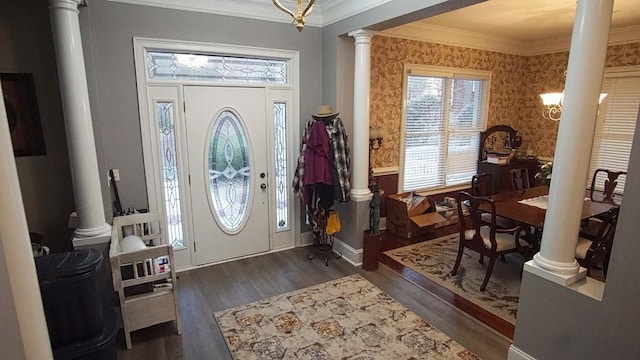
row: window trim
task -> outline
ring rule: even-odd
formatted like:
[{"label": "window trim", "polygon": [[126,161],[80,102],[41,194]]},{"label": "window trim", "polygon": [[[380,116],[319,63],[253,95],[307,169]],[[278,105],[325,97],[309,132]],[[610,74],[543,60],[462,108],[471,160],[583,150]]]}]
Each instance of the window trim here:
[{"label": "window trim", "polygon": [[[405,145],[406,139],[406,120],[407,98],[407,90],[408,76],[412,75],[433,76],[438,76],[450,78],[460,78],[486,81],[484,96],[484,123],[481,131],[486,131],[488,120],[490,92],[491,88],[492,72],[485,70],[467,69],[451,67],[444,67],[429,65],[405,63],[403,69],[402,102],[402,113],[400,131],[400,140],[398,178],[398,192],[404,192]],[[463,187],[467,187],[471,180],[467,182],[449,186],[443,185],[436,187],[421,190],[417,188],[415,191],[441,192],[445,190]],[[449,117],[449,112],[445,111],[444,117],[448,125]],[[447,92],[444,99],[449,99],[450,95]],[[448,155],[445,152],[445,167]],[[447,146],[448,140],[447,136],[444,146]]]}]

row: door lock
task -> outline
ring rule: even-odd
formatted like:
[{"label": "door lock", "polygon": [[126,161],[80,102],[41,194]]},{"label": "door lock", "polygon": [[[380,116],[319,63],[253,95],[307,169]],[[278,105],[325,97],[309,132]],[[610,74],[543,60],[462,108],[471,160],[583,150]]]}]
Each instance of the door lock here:
[{"label": "door lock", "polygon": [[264,190],[265,188],[266,190],[266,186],[267,187],[265,183],[262,183],[260,186],[260,188]]}]

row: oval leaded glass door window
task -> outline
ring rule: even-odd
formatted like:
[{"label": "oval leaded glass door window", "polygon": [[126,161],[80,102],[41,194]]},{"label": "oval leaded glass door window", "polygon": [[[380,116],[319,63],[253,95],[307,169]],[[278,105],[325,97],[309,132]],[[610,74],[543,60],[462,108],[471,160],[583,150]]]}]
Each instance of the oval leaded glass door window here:
[{"label": "oval leaded glass door window", "polygon": [[210,133],[207,162],[208,172],[208,185],[213,215],[222,230],[228,233],[238,233],[247,221],[251,188],[250,175],[250,152],[244,127],[236,113],[228,109],[222,111],[215,119]]}]

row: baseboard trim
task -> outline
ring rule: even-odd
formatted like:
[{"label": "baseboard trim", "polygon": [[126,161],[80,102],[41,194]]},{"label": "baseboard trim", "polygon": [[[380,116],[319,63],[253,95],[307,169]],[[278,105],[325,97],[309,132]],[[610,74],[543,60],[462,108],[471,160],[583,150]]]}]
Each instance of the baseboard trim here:
[{"label": "baseboard trim", "polygon": [[508,360],[536,360],[535,358],[529,355],[516,347],[512,344],[509,348],[508,353]]},{"label": "baseboard trim", "polygon": [[[339,239],[335,238],[334,243],[333,250],[337,253],[341,253],[343,258],[347,261],[354,266],[358,266],[362,265],[363,249],[355,249],[349,245]],[[309,246],[313,245],[313,236],[312,232],[306,232],[301,234],[300,240],[300,247]]]},{"label": "baseboard trim", "polygon": [[334,239],[334,251],[337,252],[342,253],[342,257],[354,266],[358,266],[362,265],[363,251],[362,249],[355,249],[349,245],[338,239]]},{"label": "baseboard trim", "polygon": [[313,233],[309,231],[307,232],[305,232],[301,233],[299,247],[309,246],[312,245],[313,241]]}]

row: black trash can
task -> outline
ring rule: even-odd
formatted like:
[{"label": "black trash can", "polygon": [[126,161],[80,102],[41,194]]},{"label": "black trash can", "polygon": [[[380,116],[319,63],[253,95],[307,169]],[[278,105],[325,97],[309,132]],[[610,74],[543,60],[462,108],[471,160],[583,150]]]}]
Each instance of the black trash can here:
[{"label": "black trash can", "polygon": [[116,360],[116,346],[115,339],[119,330],[116,311],[111,308],[105,309],[104,317],[105,321],[104,326],[100,334],[89,339],[72,343],[60,348],[53,349],[54,360]]},{"label": "black trash can", "polygon": [[99,336],[105,330],[105,308],[103,304],[103,294],[98,274],[104,257],[98,250],[90,249],[77,251],[57,253],[35,258],[36,266],[45,315],[52,348],[57,349],[67,345]]}]

